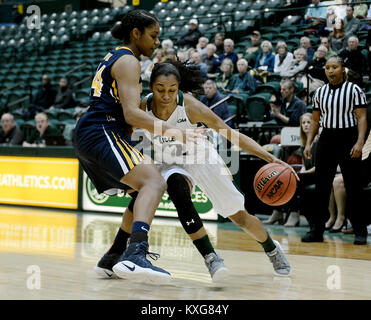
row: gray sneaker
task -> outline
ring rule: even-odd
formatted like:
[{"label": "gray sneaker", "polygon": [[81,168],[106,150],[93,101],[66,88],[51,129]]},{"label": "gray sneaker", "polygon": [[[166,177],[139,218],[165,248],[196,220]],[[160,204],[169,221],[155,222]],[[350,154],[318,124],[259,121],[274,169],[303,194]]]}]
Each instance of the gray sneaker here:
[{"label": "gray sneaker", "polygon": [[205,259],[205,264],[207,267],[211,276],[213,282],[219,282],[224,280],[228,277],[229,273],[229,271],[224,264],[223,260],[218,254],[214,253],[210,253],[204,257]]},{"label": "gray sneaker", "polygon": [[276,247],[273,251],[267,253],[268,256],[273,265],[274,269],[276,275],[281,276],[286,276],[290,275],[290,272],[291,268],[289,263],[284,254],[279,242],[275,240],[272,241],[275,243]]}]

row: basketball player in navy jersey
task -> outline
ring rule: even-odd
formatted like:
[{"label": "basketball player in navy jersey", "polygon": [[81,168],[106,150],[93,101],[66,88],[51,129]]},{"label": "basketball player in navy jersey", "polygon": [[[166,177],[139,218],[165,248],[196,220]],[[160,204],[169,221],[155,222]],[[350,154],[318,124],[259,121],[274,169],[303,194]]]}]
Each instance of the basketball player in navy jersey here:
[{"label": "basketball player in navy jersey", "polygon": [[[191,198],[191,190],[197,184],[207,195],[218,213],[230,219],[261,244],[272,263],[276,274],[282,276],[290,275],[290,266],[278,242],[271,239],[257,218],[248,214],[244,207],[244,197],[236,188],[233,183],[229,171],[215,149],[208,142],[200,143],[193,149],[186,148],[176,155],[173,151],[182,149],[180,144],[172,139],[167,139],[157,135],[152,135],[151,140],[154,145],[154,157],[159,163],[161,173],[167,181],[168,185],[167,191],[177,210],[180,221],[199,251],[203,256],[212,278],[215,281],[223,279],[227,273],[221,257],[215,253],[199,216],[193,205]],[[203,122],[209,127],[219,132],[223,128],[226,138],[231,139],[232,134],[238,135],[241,148],[269,162],[273,162],[288,166],[287,164],[276,158],[247,136],[235,132],[207,107],[188,93],[182,93],[179,88],[187,92],[195,91],[202,83],[196,75],[195,70],[180,63],[160,63],[153,68],[150,81],[150,87],[153,93],[149,95],[142,101],[141,108],[153,116],[181,129],[196,128],[198,122]],[[134,196],[132,202],[124,215],[123,228],[129,231],[130,225],[130,206],[137,201]],[[121,271],[125,269],[124,263],[120,262],[112,267],[116,274],[121,278]],[[205,150],[210,159],[203,163],[204,158],[196,158]],[[187,165],[187,156],[189,161]]]},{"label": "basketball player in navy jersey", "polygon": [[[137,190],[136,202],[133,208],[133,217],[130,240],[130,244],[122,255],[108,256],[101,260],[101,265],[118,261],[122,261],[127,268],[123,272],[127,278],[137,278],[150,281],[167,281],[171,278],[168,272],[151,264],[146,257],[147,253],[153,258],[159,255],[148,253],[148,234],[155,211],[166,188],[166,183],[153,163],[148,163],[143,155],[134,148],[134,143],[130,140],[131,127],[143,128],[153,133],[155,127],[160,129],[163,135],[178,139],[187,142],[198,136],[198,131],[189,132],[186,139],[185,131],[181,132],[172,130],[172,134],[167,130],[176,128],[162,121],[156,120],[139,108],[141,90],[140,77],[141,69],[138,59],[140,55],[151,56],[159,43],[159,23],[156,17],[144,10],[133,10],[123,17],[121,23],[116,25],[111,31],[112,36],[123,41],[124,45],[117,47],[106,55],[98,67],[92,83],[89,111],[76,124],[74,143],[77,155],[82,167],[94,184],[98,192],[113,195],[124,190]],[[120,229],[115,240],[115,245],[125,246],[127,239],[127,232]],[[105,274],[112,275],[112,271],[103,270]],[[180,137],[179,132],[184,135]]]}]

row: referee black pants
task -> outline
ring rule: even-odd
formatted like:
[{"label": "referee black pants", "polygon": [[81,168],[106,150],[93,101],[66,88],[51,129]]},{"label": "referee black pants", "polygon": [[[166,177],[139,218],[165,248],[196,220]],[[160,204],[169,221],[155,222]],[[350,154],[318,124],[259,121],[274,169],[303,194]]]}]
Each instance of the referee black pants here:
[{"label": "referee black pants", "polygon": [[358,131],[357,127],[343,129],[323,129],[318,142],[316,154],[315,167],[315,181],[316,185],[315,196],[318,210],[313,216],[313,231],[323,233],[325,229],[325,223],[329,217],[328,205],[333,181],[336,173],[337,166],[340,165],[341,171],[343,175],[345,188],[347,196],[346,205],[346,213],[352,224],[355,235],[367,236],[366,212],[363,204],[362,193],[362,181],[361,158],[351,158],[350,152],[357,140],[358,136]]}]

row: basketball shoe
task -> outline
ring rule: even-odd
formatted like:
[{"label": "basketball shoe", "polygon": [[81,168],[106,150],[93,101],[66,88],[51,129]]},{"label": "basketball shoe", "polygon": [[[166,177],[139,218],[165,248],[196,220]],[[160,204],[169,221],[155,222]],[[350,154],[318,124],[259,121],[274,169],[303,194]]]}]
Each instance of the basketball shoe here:
[{"label": "basketball shoe", "polygon": [[205,264],[208,269],[211,276],[213,282],[219,282],[224,280],[228,278],[229,272],[229,271],[224,264],[223,260],[218,254],[214,253],[210,253],[205,256]]},{"label": "basketball shoe", "polygon": [[286,276],[290,275],[290,272],[291,268],[289,263],[284,254],[279,242],[275,240],[272,241],[275,243],[276,247],[275,249],[271,251],[266,253],[270,260],[273,265],[274,270],[276,275],[281,276]]},{"label": "basketball shoe", "polygon": [[113,271],[112,268],[119,260],[121,254],[118,254],[114,253],[110,254],[106,253],[100,260],[96,266],[94,268],[95,272],[100,276],[104,278],[117,278],[117,277]]},{"label": "basketball shoe", "polygon": [[143,241],[141,242],[135,242],[130,244],[126,250],[119,259],[119,260],[112,268],[115,274],[119,277],[124,279],[128,279],[142,281],[147,281],[155,283],[165,283],[171,281],[171,275],[166,271],[158,267],[152,265],[150,261],[147,260],[146,255],[148,254],[153,260],[157,260],[159,258],[159,254],[148,252],[148,241]]}]

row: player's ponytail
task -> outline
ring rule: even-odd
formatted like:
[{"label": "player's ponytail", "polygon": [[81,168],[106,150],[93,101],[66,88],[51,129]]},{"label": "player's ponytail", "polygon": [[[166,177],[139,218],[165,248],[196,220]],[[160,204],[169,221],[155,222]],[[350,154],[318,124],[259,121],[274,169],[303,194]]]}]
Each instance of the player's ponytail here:
[{"label": "player's ponytail", "polygon": [[121,22],[116,24],[111,30],[111,35],[115,38],[124,41],[125,44],[128,44],[130,41],[130,37],[131,31],[136,28],[143,33],[145,28],[159,23],[158,19],[152,14],[145,10],[132,10],[125,15],[122,19]]}]

